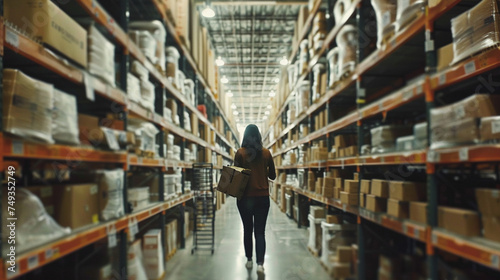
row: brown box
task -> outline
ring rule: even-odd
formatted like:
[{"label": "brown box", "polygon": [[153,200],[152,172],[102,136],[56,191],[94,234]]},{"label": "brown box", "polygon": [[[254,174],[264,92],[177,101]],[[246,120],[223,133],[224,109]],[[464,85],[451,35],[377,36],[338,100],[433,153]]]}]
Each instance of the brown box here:
[{"label": "brown box", "polygon": [[340,189],[342,188],[335,187],[334,190],[334,198],[336,199],[340,199],[340,194],[342,190]]},{"label": "brown box", "polygon": [[325,218],[325,211],[324,207],[316,206],[311,206],[310,208],[310,212],[311,216],[315,218],[315,219],[320,218]]},{"label": "brown box", "polygon": [[326,187],[334,187],[335,185],[335,178],[329,177],[324,177],[323,182],[323,186]]},{"label": "brown box", "polygon": [[251,171],[250,170],[233,166],[223,166],[221,176],[217,188],[218,191],[222,192],[237,198],[241,199],[245,191],[250,175]]},{"label": "brown box", "polygon": [[34,79],[17,70],[11,69],[5,69],[3,72],[3,111],[3,123],[5,131],[26,138],[32,138],[46,142],[52,142],[52,126],[53,94],[53,85]]},{"label": "brown box", "polygon": [[389,196],[390,198],[402,201],[424,201],[426,198],[426,188],[425,184],[421,183],[414,182],[396,181],[391,181],[389,184],[389,188],[390,192]]},{"label": "brown box", "polygon": [[479,209],[480,213],[485,216],[500,216],[500,190],[479,188],[476,191],[476,199]]},{"label": "brown box", "polygon": [[55,216],[57,221],[61,226],[75,229],[86,225],[98,223],[99,221],[98,192],[98,186],[95,184],[82,184],[80,185],[70,185],[54,187]]},{"label": "brown box", "polygon": [[338,246],[337,249],[336,254],[338,262],[344,263],[345,262],[350,262],[352,257],[352,251],[353,251],[351,246]]},{"label": "brown box", "polygon": [[87,31],[78,24],[73,18],[68,15],[50,0],[9,0],[4,2],[4,11],[5,19],[12,23],[31,36],[52,47],[84,67],[87,67]]},{"label": "brown box", "polygon": [[409,216],[409,203],[404,201],[401,201],[393,199],[388,199],[387,204],[387,214],[398,218],[407,219]]},{"label": "brown box", "polygon": [[39,198],[43,205],[46,211],[49,215],[54,216],[54,200],[53,187],[51,186],[33,186],[29,187],[25,187],[25,189],[29,191]]},{"label": "brown box", "polygon": [[366,206],[366,194],[362,193],[360,193],[359,196],[359,206],[365,208]]},{"label": "brown box", "polygon": [[358,181],[359,181],[359,173],[355,172],[353,174],[353,180]]},{"label": "brown box", "polygon": [[311,191],[315,191],[316,182],[314,180],[308,179],[308,190]]},{"label": "brown box", "polygon": [[388,198],[389,196],[389,181],[377,179],[373,179],[371,182],[371,190],[370,194],[380,197]]},{"label": "brown box", "polygon": [[370,194],[371,184],[371,180],[361,180],[360,192],[364,194]]},{"label": "brown box", "polygon": [[99,119],[93,116],[81,114],[78,114],[79,138],[82,144],[93,145],[98,146],[106,142],[104,133],[99,126]]},{"label": "brown box", "polygon": [[462,144],[474,143],[480,139],[479,128],[477,122],[475,118],[466,118],[455,121],[448,122],[440,126],[432,128],[431,133],[431,140],[433,144],[437,143]]},{"label": "brown box", "polygon": [[327,215],[326,218],[326,222],[330,224],[342,224],[343,221],[341,216],[339,215]]},{"label": "brown box", "polygon": [[366,196],[366,209],[375,212],[385,212],[386,210],[387,204],[387,200],[386,198],[378,197],[374,195],[369,194],[367,195]]},{"label": "brown box", "polygon": [[479,236],[481,231],[479,216],[478,212],[473,211],[469,210],[449,207],[438,207],[438,226],[445,229],[453,232],[459,234],[466,236]]},{"label": "brown box", "polygon": [[353,194],[342,191],[340,193],[340,199],[342,203],[349,205],[358,205],[358,194],[356,193]]},{"label": "brown box", "polygon": [[343,182],[342,178],[335,178],[335,187],[340,188],[342,191],[343,189]]},{"label": "brown box", "polygon": [[333,275],[334,279],[340,279],[347,278],[351,276],[351,263],[349,262],[343,263],[337,262],[333,264],[332,273],[332,277]]},{"label": "brown box", "polygon": [[500,117],[498,116],[493,116],[491,117],[487,117],[481,118],[480,127],[480,138],[482,142],[486,142],[494,140],[500,140]]},{"label": "brown box", "polygon": [[350,193],[359,193],[359,181],[357,180],[344,180],[344,191]]},{"label": "brown box", "polygon": [[424,202],[409,202],[409,219],[423,224],[427,224],[427,216],[428,218],[427,211],[427,207],[428,203]]},{"label": "brown box", "polygon": [[454,56],[453,49],[453,42],[449,44],[444,46],[438,49],[437,54],[437,60],[438,58],[437,67],[437,71],[441,71],[446,68],[450,65],[452,61]]},{"label": "brown box", "polygon": [[484,216],[483,214],[482,218],[484,237],[491,240],[498,242],[500,242],[500,217],[496,216]]},{"label": "brown box", "polygon": [[334,141],[335,145],[334,146],[338,148],[344,148],[354,144],[355,140],[354,141],[355,136],[353,135],[337,135],[336,137],[335,135]]},{"label": "brown box", "polygon": [[334,187],[330,186],[328,187],[324,187],[323,190],[323,196],[326,198],[333,198],[334,196]]}]

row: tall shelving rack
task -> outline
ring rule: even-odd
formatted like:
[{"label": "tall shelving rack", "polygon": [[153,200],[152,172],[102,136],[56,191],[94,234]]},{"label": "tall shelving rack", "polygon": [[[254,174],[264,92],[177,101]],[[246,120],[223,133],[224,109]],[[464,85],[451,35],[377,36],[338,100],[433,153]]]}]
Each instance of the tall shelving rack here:
[{"label": "tall shelving rack", "polygon": [[[477,1],[442,0],[433,2],[433,7],[425,6],[425,11],[408,26],[389,40],[382,49],[371,48],[361,43],[368,38],[373,39],[374,34],[368,34],[369,24],[373,25],[375,18],[369,14],[373,8],[368,0],[354,0],[352,5],[346,9],[342,20],[328,31],[324,44],[314,57],[310,57],[308,70],[299,77],[294,89],[304,80],[311,79],[312,68],[320,58],[326,55],[341,27],[347,23],[357,25],[359,37],[358,62],[354,73],[324,93],[302,113],[298,115],[292,123],[286,125],[286,111],[292,96],[287,96],[268,124],[268,130],[264,135],[265,142],[275,158],[317,140],[325,140],[329,149],[332,145],[334,136],[348,133],[357,133],[359,147],[363,146],[363,138],[373,124],[397,118],[411,118],[430,121],[429,112],[433,107],[451,103],[453,99],[451,92],[459,90],[472,92],[479,87],[491,93],[496,90],[496,85],[481,83],[480,77],[484,74],[498,73],[500,63],[499,49],[495,47],[481,52],[441,71],[436,71],[437,61],[437,49],[451,42],[450,19],[475,5]],[[435,251],[439,250],[456,255],[497,275],[500,268],[500,244],[479,238],[468,238],[448,233],[438,228],[437,216],[439,181],[438,168],[474,168],[478,164],[485,163],[498,165],[500,146],[489,144],[457,147],[444,149],[429,149],[349,157],[277,167],[279,172],[294,173],[299,169],[318,171],[333,168],[350,168],[358,173],[361,181],[365,172],[370,169],[392,168],[394,174],[406,178],[400,168],[410,167],[421,172],[427,183],[428,207],[428,224],[420,224],[416,222],[394,218],[384,213],[374,213],[361,207],[346,205],[341,202],[304,189],[284,184],[282,186],[308,199],[307,205],[320,204],[329,208],[329,212],[344,213],[354,218],[358,225],[358,279],[369,279],[366,255],[368,251],[366,241],[373,230],[373,224],[406,239],[407,244],[420,244],[425,250],[428,279],[439,279],[439,261]],[[326,126],[314,131],[312,119],[321,108],[331,112],[338,109],[336,103],[349,108],[341,117],[333,118],[330,112]],[[331,22],[334,1],[316,1],[304,25],[304,31],[299,36],[298,42],[306,38],[312,27],[312,21],[322,4],[328,7]],[[283,144],[302,123],[309,127],[309,134],[295,142]],[[284,123],[272,140],[270,135],[279,122]],[[297,59],[298,46],[294,46],[289,61]],[[301,215],[300,210],[297,218],[300,227]],[[390,249],[390,244],[381,249]],[[411,114],[416,110],[420,114]],[[419,76],[418,80],[411,79]]]},{"label": "tall shelving rack", "polygon": [[[0,23],[0,70],[4,69],[4,49],[9,57],[9,67],[17,67],[14,58],[52,75],[56,79],[60,78],[81,91],[90,85],[97,98],[106,102],[113,113],[121,113],[126,128],[128,116],[134,116],[154,124],[161,131],[156,139],[162,143],[167,130],[181,139],[181,158],[184,158],[184,150],[187,142],[196,144],[220,155],[227,161],[233,160],[230,152],[235,150],[234,143],[238,143],[238,135],[214,95],[214,90],[202,74],[190,53],[177,34],[173,24],[167,17],[163,6],[157,1],[151,0],[145,1],[123,0],[100,2],[93,0],[78,0],[70,2],[57,3],[68,14],[92,19],[113,43],[120,54],[115,59],[118,63],[118,87],[113,87],[90,75],[86,77],[85,70],[69,65],[64,61],[50,54],[46,48],[5,22],[2,16]],[[159,217],[163,243],[166,217],[166,212],[178,207],[182,213],[185,203],[193,198],[192,193],[185,192],[183,179],[183,195],[165,202],[163,176],[159,176],[159,202],[150,204],[146,209],[132,212],[127,208],[123,217],[79,230],[59,239],[17,255],[17,272],[13,274],[6,272],[6,257],[2,255],[0,279],[13,279],[22,277],[56,260],[60,260],[84,247],[110,238],[109,230],[114,227],[118,241],[119,265],[115,274],[119,279],[127,279],[127,233],[134,222],[138,223]],[[74,146],[39,144],[0,133],[1,154],[0,164],[5,171],[9,165],[19,166],[18,161],[52,160],[57,161],[75,161],[87,164],[106,164],[121,168],[125,171],[123,198],[127,206],[127,172],[132,168],[150,168],[161,175],[171,168],[182,168],[183,175],[192,168],[192,163],[184,160],[179,161],[167,159],[160,148],[158,158],[145,158],[124,151],[114,152]],[[127,33],[131,18],[162,21],[167,31],[167,42],[177,47],[181,54],[180,68],[195,81],[195,92],[197,100],[203,99],[205,106],[213,108],[207,118],[193,106],[187,100],[146,57],[139,48],[129,37]],[[131,58],[138,61],[148,70],[150,78],[156,85],[155,112],[149,111],[130,101],[127,96],[127,74]],[[218,147],[184,129],[183,114],[185,109],[198,117],[199,122],[215,132]],[[164,98],[165,94],[175,99],[180,106],[181,126],[179,127],[167,121],[163,116]],[[231,131],[230,139],[217,130],[211,121],[216,113],[224,118],[224,131]],[[0,13],[3,17],[3,1],[0,1]],[[185,246],[185,239],[181,237],[181,247]],[[102,4],[106,4],[109,9],[104,8]],[[223,168],[216,165],[214,169]],[[112,17],[108,11],[113,11]]]}]

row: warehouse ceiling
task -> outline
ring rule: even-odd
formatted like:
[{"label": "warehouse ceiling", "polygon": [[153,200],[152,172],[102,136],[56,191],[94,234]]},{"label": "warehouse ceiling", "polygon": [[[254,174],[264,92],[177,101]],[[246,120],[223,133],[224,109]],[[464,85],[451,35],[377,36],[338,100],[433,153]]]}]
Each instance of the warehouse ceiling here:
[{"label": "warehouse ceiling", "polygon": [[[220,69],[220,80],[225,76],[229,82],[222,84],[222,89],[226,94],[230,90],[233,94],[233,113],[238,124],[242,127],[250,123],[261,125],[270,112],[270,91],[277,92],[281,66],[280,61],[284,56],[288,56],[292,47],[292,40],[300,4],[307,4],[307,2],[268,2],[263,2],[230,1],[226,2],[212,2],[211,6],[216,14],[213,18],[202,18],[202,22],[207,28],[216,57],[220,56],[225,63]],[[200,11],[205,7],[203,3],[197,7]]]}]

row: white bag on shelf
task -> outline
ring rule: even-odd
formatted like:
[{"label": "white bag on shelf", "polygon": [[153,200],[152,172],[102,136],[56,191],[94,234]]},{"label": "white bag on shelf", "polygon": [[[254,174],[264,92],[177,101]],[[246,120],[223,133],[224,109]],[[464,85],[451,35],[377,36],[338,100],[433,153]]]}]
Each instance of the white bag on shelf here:
[{"label": "white bag on shelf", "polygon": [[96,172],[98,175],[99,194],[99,199],[100,209],[102,209],[100,213],[100,219],[106,221],[114,218],[118,218],[124,215],[123,191],[124,185],[124,173],[123,169],[117,169],[113,170],[99,170]]},{"label": "white bag on shelf", "polygon": [[114,87],[115,85],[115,65],[114,60],[115,50],[115,46],[106,39],[98,30],[93,24],[89,27],[88,42],[89,53],[88,60],[89,60],[88,67],[90,73],[103,79],[108,83]]},{"label": "white bag on shelf", "polygon": [[54,105],[52,117],[52,135],[54,139],[58,142],[72,144],[76,145],[80,144],[79,137],[78,117],[76,97],[63,92],[56,89],[54,89]]}]

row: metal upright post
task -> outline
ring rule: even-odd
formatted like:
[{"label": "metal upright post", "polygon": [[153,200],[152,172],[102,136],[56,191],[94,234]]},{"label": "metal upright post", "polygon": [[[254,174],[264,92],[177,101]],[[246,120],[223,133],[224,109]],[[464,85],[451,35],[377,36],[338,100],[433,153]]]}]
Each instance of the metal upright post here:
[{"label": "metal upright post", "polygon": [[[0,116],[3,116],[3,82],[0,82]],[[3,81],[3,50],[0,56],[0,81]],[[0,146],[4,147],[3,146],[3,122],[0,122]],[[2,215],[2,211],[3,207],[2,203],[3,191],[1,187],[0,189],[0,216]],[[0,16],[4,17],[3,16],[4,13],[3,8],[3,0],[0,0]],[[3,162],[4,158],[3,159],[3,154],[4,153],[0,152],[0,162]],[[0,252],[2,252],[2,242],[0,242]],[[0,228],[0,236],[2,236],[3,229]],[[0,173],[0,180],[3,180],[2,175],[4,175]],[[1,271],[0,273],[4,273],[6,271]]]}]

